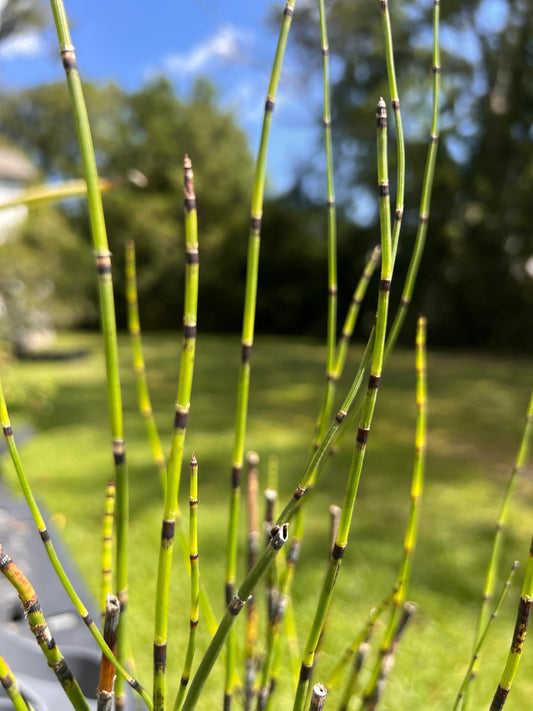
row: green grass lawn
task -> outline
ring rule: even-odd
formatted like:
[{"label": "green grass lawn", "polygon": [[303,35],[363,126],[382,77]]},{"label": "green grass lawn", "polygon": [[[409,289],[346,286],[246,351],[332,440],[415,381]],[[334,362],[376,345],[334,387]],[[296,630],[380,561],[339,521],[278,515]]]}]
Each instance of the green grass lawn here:
[{"label": "green grass lawn", "polygon": [[[531,363],[515,359],[499,359],[481,355],[429,353],[429,432],[426,486],[409,598],[419,603],[418,614],[403,639],[382,705],[382,709],[450,709],[468,660],[496,515],[516,453],[531,388]],[[2,375],[15,435],[25,423],[36,427],[36,436],[21,447],[24,464],[35,490],[53,516],[95,596],[99,587],[100,530],[107,479],[112,475],[102,349],[98,335],[68,333],[60,338],[60,347],[88,348],[89,356],[73,362],[31,363],[3,362]],[[408,512],[416,411],[414,352],[395,353],[386,366],[370,440],[350,540],[344,559],[315,680],[325,680],[342,650],[360,628],[370,609],[388,593],[396,576]],[[195,451],[200,467],[200,568],[218,617],[223,611],[223,574],[236,386],[240,350],[238,338],[200,336],[185,457]],[[263,485],[269,455],[279,456],[281,504],[290,496],[304,468],[322,391],[325,351],[321,346],[300,340],[258,337],[252,360],[252,380],[247,447],[261,454]],[[154,583],[161,526],[162,496],[136,403],[136,391],[126,336],[120,339],[127,446],[131,480],[130,619],[135,624],[134,645],[140,677],[149,683],[151,676]],[[354,432],[344,438],[307,507],[307,531],[295,582],[294,605],[301,645],[305,640],[325,567],[328,536],[328,507],[341,502]],[[181,342],[179,336],[145,336],[145,353],[156,418],[167,446],[170,438]],[[503,667],[513,629],[522,574],[518,573],[504,609],[489,632],[473,708],[487,709]],[[513,560],[526,561],[532,530],[533,481],[530,468],[517,483],[504,545],[505,576]],[[177,687],[188,633],[188,586],[180,558],[176,556],[169,648],[170,689]],[[533,695],[533,644],[531,640],[506,707],[509,711],[530,708]],[[223,672],[219,663],[205,692],[219,708]],[[285,671],[275,709],[291,708],[290,682]],[[187,467],[182,477],[182,511],[187,514]],[[16,487],[10,462],[4,457],[2,473]],[[356,347],[346,370],[350,378],[361,351]],[[199,646],[205,648],[207,634],[200,627]],[[335,708],[336,690],[328,698],[328,707]],[[243,639],[243,619],[238,619],[238,636]],[[241,567],[243,571],[245,533],[243,527]]]}]

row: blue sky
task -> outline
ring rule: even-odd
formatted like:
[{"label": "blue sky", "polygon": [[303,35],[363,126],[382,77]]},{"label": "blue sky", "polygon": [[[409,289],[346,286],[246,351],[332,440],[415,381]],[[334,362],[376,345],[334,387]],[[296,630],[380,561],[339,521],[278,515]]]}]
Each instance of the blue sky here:
[{"label": "blue sky", "polygon": [[[115,81],[128,90],[133,90],[160,73],[166,74],[173,82],[179,96],[186,95],[198,75],[208,76],[217,87],[221,106],[234,111],[239,123],[248,132],[252,153],[256,150],[268,79],[277,39],[277,28],[268,21],[274,12],[281,16],[284,0],[255,0],[251,2],[232,0],[196,0],[190,3],[167,0],[145,3],[120,0],[65,0],[82,78],[94,81]],[[316,102],[303,101],[306,93],[297,76],[303,76],[302,69],[296,66],[295,54],[289,51],[276,107],[269,164],[270,186],[280,190],[290,185],[298,158],[315,145],[315,128],[321,109]],[[4,88],[25,86],[65,78],[57,53],[57,41],[51,25],[46,32],[16,37],[0,49],[0,80]]]}]

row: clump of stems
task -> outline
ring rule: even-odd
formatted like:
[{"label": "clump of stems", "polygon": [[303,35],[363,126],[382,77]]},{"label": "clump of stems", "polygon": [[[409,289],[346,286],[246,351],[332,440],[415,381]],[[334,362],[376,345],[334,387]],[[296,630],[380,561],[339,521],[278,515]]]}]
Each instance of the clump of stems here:
[{"label": "clump of stems", "polygon": [[16,711],[31,711],[25,701],[21,693],[14,675],[5,658],[0,653],[0,682],[2,685],[12,704]]}]

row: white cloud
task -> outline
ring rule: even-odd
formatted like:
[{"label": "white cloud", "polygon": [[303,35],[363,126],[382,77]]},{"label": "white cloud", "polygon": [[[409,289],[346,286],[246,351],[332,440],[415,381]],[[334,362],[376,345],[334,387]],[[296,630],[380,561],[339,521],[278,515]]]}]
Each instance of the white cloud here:
[{"label": "white cloud", "polygon": [[227,25],[220,28],[216,34],[210,37],[204,42],[196,46],[189,52],[185,54],[176,54],[168,55],[164,61],[165,70],[172,74],[195,74],[204,70],[214,60],[236,60],[242,57],[241,48],[244,38],[234,27]]},{"label": "white cloud", "polygon": [[0,56],[4,59],[10,59],[22,56],[30,57],[40,54],[43,48],[41,36],[35,31],[17,33],[4,40],[0,45]]}]

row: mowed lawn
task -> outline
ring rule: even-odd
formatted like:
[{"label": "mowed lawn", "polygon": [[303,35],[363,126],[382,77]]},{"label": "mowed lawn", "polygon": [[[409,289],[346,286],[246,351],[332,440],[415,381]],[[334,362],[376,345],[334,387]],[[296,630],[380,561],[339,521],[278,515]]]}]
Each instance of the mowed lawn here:
[{"label": "mowed lawn", "polygon": [[[382,705],[382,709],[450,709],[467,664],[497,513],[517,451],[533,380],[531,361],[470,354],[430,353],[428,363],[429,399],[429,432],[426,483],[409,597],[419,609],[402,642]],[[1,373],[15,433],[32,424],[35,435],[20,447],[24,465],[35,490],[61,531],[95,598],[99,592],[100,538],[106,481],[112,476],[103,356],[98,334],[64,334],[57,345],[62,348],[87,348],[88,357],[70,362],[24,363],[3,361]],[[349,544],[343,562],[314,679],[324,682],[342,651],[360,629],[371,608],[387,595],[396,578],[410,502],[410,482],[414,452],[415,396],[414,352],[398,351],[386,365],[360,487]],[[223,612],[224,569],[233,428],[240,348],[238,337],[199,336],[185,459],[194,451],[199,461],[200,493],[199,523],[200,569],[218,618]],[[263,488],[270,455],[279,458],[280,504],[284,504],[296,486],[306,462],[323,386],[325,348],[310,341],[258,337],[253,353],[247,448],[259,452]],[[136,401],[136,391],[127,336],[120,336],[126,438],[130,473],[130,625],[140,678],[150,685],[155,584],[163,498]],[[355,434],[348,432],[307,504],[306,531],[294,591],[294,611],[303,648],[327,562],[329,505],[341,503]],[[505,535],[501,580],[516,558],[522,563],[507,601],[489,633],[472,709],[487,709],[507,656],[533,525],[533,476],[529,467],[517,482]],[[143,340],[155,415],[167,450],[172,426],[181,346],[180,335],[149,335]],[[169,649],[170,690],[177,688],[188,635],[188,583],[179,552],[175,558]],[[511,711],[530,709],[533,696],[533,642],[531,638],[506,707]],[[200,708],[220,707],[223,666],[219,661]],[[288,661],[284,661],[276,709],[290,709],[292,696]],[[355,346],[339,391],[339,403],[362,351]],[[180,502],[187,523],[188,467],[184,464]],[[242,502],[240,577],[245,567],[245,506]],[[14,490],[17,484],[9,461],[4,457],[1,471]],[[244,638],[244,614],[236,626],[241,646]],[[205,648],[208,635],[200,626],[199,651]],[[333,690],[326,704],[335,709],[339,691]],[[261,629],[260,652],[264,651],[264,633]]]}]

